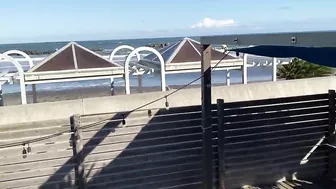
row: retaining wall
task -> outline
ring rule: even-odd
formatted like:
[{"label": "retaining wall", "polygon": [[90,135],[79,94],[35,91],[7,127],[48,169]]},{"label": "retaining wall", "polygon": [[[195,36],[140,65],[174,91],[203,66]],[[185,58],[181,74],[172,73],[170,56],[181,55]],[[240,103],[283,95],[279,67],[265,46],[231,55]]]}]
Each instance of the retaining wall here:
[{"label": "retaining wall", "polygon": [[[61,119],[68,118],[72,115],[77,113],[82,114],[93,114],[110,112],[127,111],[133,109],[163,96],[169,93],[169,91],[165,92],[158,92],[138,94],[125,95],[109,97],[102,97],[63,101],[42,103],[22,105],[0,107],[0,125],[56,119]],[[241,101],[262,99],[293,96],[326,93],[330,89],[334,89],[336,85],[336,77],[325,77],[323,78],[315,78],[295,80],[286,81],[270,82],[254,83],[243,85],[238,85],[213,87],[212,94],[212,100],[215,104],[217,98],[223,98],[227,102]],[[168,97],[169,103],[171,107],[197,105],[201,105],[201,92],[200,88],[194,88],[192,89],[185,89],[178,92],[173,95]],[[146,107],[145,109],[154,108],[165,108],[165,100],[163,99]]]}]

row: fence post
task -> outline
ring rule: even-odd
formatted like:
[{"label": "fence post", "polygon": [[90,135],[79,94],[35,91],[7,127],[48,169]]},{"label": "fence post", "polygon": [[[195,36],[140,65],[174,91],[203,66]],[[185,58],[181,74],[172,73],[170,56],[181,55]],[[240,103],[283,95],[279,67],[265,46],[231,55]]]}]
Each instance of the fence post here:
[{"label": "fence post", "polygon": [[211,67],[211,45],[207,45],[203,44],[201,47],[202,51],[201,57],[201,73],[203,76],[201,82],[202,106],[202,126],[203,130],[202,137],[202,170],[203,178],[202,176],[203,185],[203,189],[213,189],[213,175],[212,171],[213,167],[212,159],[213,155],[212,144],[212,126],[211,119],[212,121],[211,112]]},{"label": "fence post", "polygon": [[86,181],[84,171],[85,173],[84,161],[83,142],[82,137],[82,133],[80,119],[80,115],[75,115],[71,116],[70,121],[71,130],[72,134],[71,135],[73,151],[73,154],[75,162],[75,168],[76,186],[80,189],[86,189]]},{"label": "fence post", "polygon": [[217,110],[218,128],[218,158],[219,164],[218,162],[219,168],[219,184],[218,188],[221,189],[225,189],[225,184],[224,179],[225,175],[225,171],[224,152],[224,142],[225,138],[224,127],[224,100],[222,99],[217,99]]},{"label": "fence post", "polygon": [[[327,137],[327,141],[329,145],[335,145],[335,131],[336,107],[336,103],[335,99],[336,97],[335,90],[329,90],[328,94],[329,104],[329,127]],[[336,155],[336,150],[333,148],[329,147],[328,160],[328,176],[331,178],[335,178],[336,176],[336,159],[335,161]]]}]

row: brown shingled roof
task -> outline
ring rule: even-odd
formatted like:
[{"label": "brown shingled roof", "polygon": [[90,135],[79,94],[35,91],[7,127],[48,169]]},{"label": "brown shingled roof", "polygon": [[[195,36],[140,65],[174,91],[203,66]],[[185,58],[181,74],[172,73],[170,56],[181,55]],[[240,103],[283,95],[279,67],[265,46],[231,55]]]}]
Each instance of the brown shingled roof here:
[{"label": "brown shingled roof", "polygon": [[[166,64],[182,63],[195,62],[201,62],[201,45],[199,42],[189,38],[184,38],[184,40],[178,42],[170,45],[165,48],[164,49],[159,51],[162,55],[164,59]],[[213,49],[212,50],[211,54],[212,56],[212,61],[218,61],[222,59],[223,55],[223,53],[217,50]],[[151,61],[158,61],[158,60],[154,54],[150,54],[143,58]],[[227,55],[224,59],[224,60],[237,59],[237,58],[230,55]]]},{"label": "brown shingled roof", "polygon": [[115,63],[108,60],[104,58],[98,54],[74,42],[70,42],[70,43],[63,47],[59,50],[52,54],[41,62],[41,63],[32,68],[29,72],[55,71],[71,70],[78,69],[102,68],[113,67],[121,67],[121,65]]},{"label": "brown shingled roof", "polygon": [[[170,62],[166,62],[169,63],[176,63],[195,62],[200,62],[201,60],[201,44],[198,42],[194,40],[187,38],[185,38],[181,43],[181,47],[176,49],[177,51],[176,55],[172,58]],[[211,52],[212,60],[219,60],[223,57],[223,53],[217,50],[213,49],[212,50]],[[230,55],[228,55],[223,59],[225,60],[232,59],[236,59],[236,58]]]}]

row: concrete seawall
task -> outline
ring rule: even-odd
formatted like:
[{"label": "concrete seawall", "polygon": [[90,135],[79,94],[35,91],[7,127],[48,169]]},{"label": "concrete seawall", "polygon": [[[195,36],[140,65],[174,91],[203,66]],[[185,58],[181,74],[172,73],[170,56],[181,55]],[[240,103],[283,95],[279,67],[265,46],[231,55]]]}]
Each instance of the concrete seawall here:
[{"label": "concrete seawall", "polygon": [[[39,121],[54,119],[62,119],[67,118],[76,113],[83,114],[93,114],[110,112],[127,111],[131,110],[156,99],[162,97],[171,91],[166,92],[159,92],[107,97],[91,98],[65,101],[42,103],[23,105],[0,107],[0,125]],[[241,101],[262,99],[291,96],[304,95],[323,93],[327,93],[329,89],[334,89],[336,85],[336,77],[326,77],[322,78],[316,78],[285,81],[271,82],[253,83],[245,85],[235,85],[229,86],[213,87],[212,99],[215,104],[217,98],[223,98],[227,102]],[[201,93],[200,88],[195,88],[193,89],[185,89],[178,92],[168,98],[171,107],[195,105],[201,105]],[[146,107],[143,109],[160,108],[164,108],[165,99],[163,99]]]}]

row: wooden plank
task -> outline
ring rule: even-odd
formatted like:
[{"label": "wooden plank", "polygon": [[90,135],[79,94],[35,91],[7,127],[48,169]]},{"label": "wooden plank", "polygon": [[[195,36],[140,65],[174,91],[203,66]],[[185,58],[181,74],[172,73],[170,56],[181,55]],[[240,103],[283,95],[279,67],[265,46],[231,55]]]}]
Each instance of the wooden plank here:
[{"label": "wooden plank", "polygon": [[[36,154],[54,152],[68,150],[72,149],[72,148],[69,143],[69,141],[61,141],[63,142],[59,142],[50,144],[36,144],[34,143],[30,144],[30,146],[32,150],[29,154]],[[22,157],[22,146],[17,146],[13,147],[0,149],[0,161],[1,163],[1,158],[6,157],[15,157],[19,156]]]},{"label": "wooden plank", "polygon": [[[188,172],[187,171],[185,175],[181,174],[172,174],[164,176],[165,175],[160,176],[156,176],[139,179],[125,179],[125,181],[113,182],[100,182],[106,184],[105,186],[111,186],[114,188],[125,188],[123,187],[130,188],[138,188],[142,187],[149,188],[155,188],[154,184],[152,183],[156,183],[157,186],[158,184],[164,182],[165,184],[161,186],[165,188],[167,187],[165,186],[174,186],[184,184],[189,184],[189,182],[178,183],[172,184],[176,180],[180,180],[183,178],[198,177],[199,179],[198,180],[202,179],[201,178],[200,174],[194,174],[192,175]],[[102,185],[98,183],[94,183],[97,185],[91,184],[94,186],[100,185],[101,186]],[[200,170],[199,173],[201,173]]]},{"label": "wooden plank", "polygon": [[253,114],[269,112],[283,111],[296,110],[304,109],[315,108],[322,107],[320,108],[327,107],[328,105],[328,101],[326,100],[322,100],[324,101],[314,101],[301,103],[285,104],[279,104],[272,106],[259,106],[250,108],[242,107],[241,107],[237,109],[229,109],[225,110],[226,114],[224,115],[240,115]]},{"label": "wooden plank", "polygon": [[200,132],[195,134],[188,134],[176,136],[168,137],[161,137],[155,138],[148,140],[136,140],[136,139],[133,141],[114,144],[110,144],[95,146],[96,145],[89,146],[85,146],[84,149],[84,154],[91,153],[101,153],[107,151],[129,150],[136,150],[150,148],[154,148],[158,146],[163,147],[164,147],[171,144],[179,143],[184,142],[182,143],[188,142],[199,141],[201,140],[201,136]]},{"label": "wooden plank", "polygon": [[[201,122],[201,114],[200,112],[196,114],[180,115],[178,115],[170,117],[166,116],[167,117],[157,117],[147,118],[149,117],[133,119],[125,118],[125,125],[123,125],[122,120],[118,120],[104,121],[98,124],[91,125],[89,122],[89,124],[83,124],[84,131],[97,130],[111,128],[120,128],[138,126],[146,126],[162,128],[167,127],[167,125],[171,124],[178,124],[182,126],[183,126],[183,122],[185,124],[189,121],[193,123],[198,124],[198,121]],[[87,126],[88,125],[89,128],[86,128]]]},{"label": "wooden plank", "polygon": [[[126,116],[123,115],[127,115],[128,118],[135,118],[148,115],[148,111],[149,109],[144,109],[146,110],[140,110],[133,112],[130,113],[126,111],[127,112],[117,112],[119,113],[113,112],[103,113],[87,115],[82,115],[81,117],[83,120],[83,122],[86,122],[87,119],[91,119],[92,117],[105,116],[115,119],[122,119]],[[202,111],[202,109],[200,105],[195,105],[193,106],[172,107],[168,109],[170,110],[162,109],[163,108],[159,109],[155,108],[156,109],[150,109],[153,112],[153,115],[158,116],[163,115],[180,114],[184,114],[192,112],[198,112]],[[214,103],[212,106],[212,109],[216,109],[216,105]]]},{"label": "wooden plank", "polygon": [[73,155],[72,150],[65,150],[63,151],[49,152],[38,154],[28,154],[26,158],[23,158],[22,155],[20,156],[4,158],[1,159],[0,164],[1,162],[0,166],[8,165],[11,164],[15,164],[32,162],[41,161],[45,161],[55,159],[71,159],[72,155]]},{"label": "wooden plank", "polygon": [[256,139],[270,140],[280,138],[288,139],[286,138],[294,137],[300,135],[304,136],[307,135],[313,135],[317,133],[322,133],[322,134],[327,132],[325,127],[310,127],[308,128],[303,128],[283,130],[279,130],[263,132],[259,134],[258,133],[259,130],[254,130],[250,131],[251,133],[252,134],[238,135],[226,135],[228,136],[226,140],[226,142],[232,143],[236,142],[245,141],[252,141]]},{"label": "wooden plank", "polygon": [[268,105],[285,103],[302,102],[306,101],[323,100],[327,100],[328,98],[328,94],[326,93],[322,93],[324,94],[305,95],[301,96],[285,97],[277,98],[264,99],[247,101],[233,102],[226,103],[226,108],[237,108],[242,107],[257,106]]},{"label": "wooden plank", "polygon": [[62,127],[55,127],[57,128],[45,129],[41,129],[21,131],[20,130],[14,131],[1,132],[0,135],[2,141],[9,139],[16,138],[14,139],[29,137],[34,138],[32,137],[38,138],[41,136],[51,135],[56,133],[68,131],[69,133],[70,131],[69,129],[65,129]]},{"label": "wooden plank", "polygon": [[[0,188],[7,188],[24,187],[24,186],[48,184],[47,181],[54,185],[54,186],[60,184],[58,185],[65,186],[72,186],[74,185],[74,181],[73,178],[69,177],[68,178],[65,174],[62,174],[58,175],[54,175],[52,176],[53,180],[50,180],[51,177],[50,176],[38,177],[29,178],[16,180],[12,181],[0,182]],[[50,188],[50,184],[48,187]]]},{"label": "wooden plank", "polygon": [[62,158],[60,159],[55,159],[47,160],[32,162],[16,164],[6,165],[1,165],[0,168],[0,173],[8,173],[24,171],[35,169],[41,169],[46,167],[47,164],[50,167],[57,167],[61,166],[66,167],[70,167],[69,169],[75,165],[69,161],[69,158]]},{"label": "wooden plank", "polygon": [[201,160],[201,154],[197,154],[199,155],[191,155],[183,156],[169,157],[161,156],[161,158],[157,160],[150,160],[142,159],[141,158],[139,162],[129,162],[122,159],[117,159],[113,161],[104,161],[88,163],[86,168],[89,172],[88,177],[91,177],[98,174],[102,171],[110,170],[107,172],[112,172],[110,171],[117,167],[119,168],[123,170],[121,171],[132,170],[138,170],[146,168],[151,168],[155,167],[172,165],[177,164],[183,162],[200,162]]},{"label": "wooden plank", "polygon": [[62,169],[62,167],[48,167],[40,169],[34,169],[26,171],[13,172],[11,173],[1,174],[0,181],[1,182],[3,182],[17,180],[28,178],[46,176],[50,176],[57,173],[58,174],[62,174],[69,175],[72,177],[74,177],[75,176],[74,165],[70,171],[67,169]]},{"label": "wooden plank", "polygon": [[155,160],[160,159],[163,157],[174,157],[178,156],[195,155],[201,154],[201,146],[196,146],[198,147],[179,149],[167,150],[158,152],[154,152],[145,154],[137,154],[126,156],[119,156],[120,152],[110,152],[95,154],[91,154],[85,158],[86,162],[93,162],[109,160],[114,161],[112,160],[119,159],[123,159],[131,161],[129,162],[135,161],[140,158],[146,158],[150,160]]},{"label": "wooden plank", "polygon": [[54,120],[36,121],[30,122],[20,123],[1,125],[0,128],[0,132],[10,131],[19,130],[39,129],[46,128],[50,128],[57,127],[61,126],[65,128],[69,128],[69,123],[68,119],[58,119]]},{"label": "wooden plank", "polygon": [[317,120],[313,121],[309,120],[308,122],[304,122],[283,124],[267,125],[267,124],[259,126],[251,127],[240,127],[231,129],[227,129],[226,131],[229,136],[248,135],[247,133],[256,134],[258,135],[260,132],[260,134],[270,132],[286,130],[304,129],[317,127],[326,129],[327,131],[328,125],[328,119],[324,119],[320,120]]},{"label": "wooden plank", "polygon": [[[227,161],[227,166],[237,169],[242,169],[250,167],[256,167],[261,166],[270,165],[274,164],[274,168],[277,163],[279,163],[292,161],[296,160],[299,164],[302,159],[302,156],[306,155],[304,154],[284,154],[283,156],[277,157],[260,157],[260,159],[258,160],[238,161]],[[324,159],[326,160],[327,156],[326,158],[325,152],[314,153],[313,157],[309,157],[308,161],[311,159]]]},{"label": "wooden plank", "polygon": [[158,129],[150,127],[145,128],[141,127],[130,127],[111,129],[107,129],[96,131],[89,131],[83,132],[83,138],[86,139],[94,138],[94,139],[107,137],[109,136],[113,137],[117,136],[121,136],[135,134],[139,134],[141,131],[141,134],[146,135],[146,132],[149,136],[151,132],[152,133],[154,134],[154,133],[158,134],[168,132],[173,133],[177,133],[185,131],[189,131],[192,133],[196,133],[201,131],[201,126],[199,125],[194,125],[189,127],[175,128],[170,128],[168,127],[164,129]]},{"label": "wooden plank", "polygon": [[[159,145],[151,147],[148,147],[133,149],[130,150],[126,149],[118,151],[106,151],[103,153],[97,153],[105,156],[107,155],[103,155],[107,153],[110,154],[110,158],[113,158],[117,156],[121,156],[125,157],[130,156],[143,155],[158,152],[175,150],[182,149],[194,148],[202,146],[201,145],[201,140],[197,141],[184,142],[176,143],[164,145]],[[89,158],[88,156],[86,160],[90,159]]]},{"label": "wooden plank", "polygon": [[54,185],[50,184],[51,185],[46,185],[44,184],[43,186],[39,185],[26,186],[13,188],[11,189],[51,189],[49,188],[62,189],[60,188],[65,189],[80,189],[76,186],[71,186],[61,185],[63,186],[55,184]]},{"label": "wooden plank", "polygon": [[[156,176],[156,175],[172,173],[183,171],[199,169],[197,173],[201,173],[200,168],[201,170],[201,162],[182,162],[175,165],[159,166],[151,168],[146,168],[139,170],[122,170],[121,172],[109,171],[104,171],[104,170],[91,180],[91,182],[100,182],[104,180],[115,181],[125,180],[125,178],[138,178],[150,176]],[[112,170],[114,169],[109,169]]]},{"label": "wooden plank", "polygon": [[[225,160],[231,163],[234,162],[245,162],[250,161],[259,160],[262,158],[282,157],[285,154],[301,154],[301,159],[303,155],[304,156],[314,148],[316,146],[307,146],[299,147],[293,146],[293,147],[280,150],[276,149],[277,150],[267,151],[267,157],[263,151],[251,153],[245,153],[242,151],[227,153],[226,157],[225,155]],[[319,153],[326,153],[328,152],[326,146],[317,146],[317,147],[312,153],[312,154]]]},{"label": "wooden plank", "polygon": [[231,123],[227,124],[227,129],[233,129],[250,127],[254,127],[266,125],[272,126],[270,125],[287,124],[297,122],[304,122],[322,120],[326,120],[328,115],[328,113],[319,113],[321,114],[308,115],[298,116],[294,116],[283,118],[275,118],[271,120],[260,120],[252,121],[245,123]]},{"label": "wooden plank", "polygon": [[261,120],[272,119],[280,117],[286,117],[290,116],[303,115],[321,113],[327,113],[328,111],[328,107],[326,106],[324,107],[315,107],[300,109],[285,109],[278,111],[273,111],[263,112],[265,111],[259,112],[254,112],[250,114],[243,114],[243,112],[236,114],[233,116],[226,116],[226,121],[229,122],[239,122],[243,121],[244,122],[248,122],[252,120]]},{"label": "wooden plank", "polygon": [[[195,183],[199,184],[199,176],[193,176],[195,177],[180,178],[172,180],[165,181],[165,180],[158,182],[148,183],[144,184],[132,185],[119,188],[121,189],[125,189],[132,188],[137,189],[144,188],[149,189],[162,188],[166,188],[176,186],[183,184],[193,185]],[[109,185],[109,183],[100,183],[102,184],[91,185],[87,188],[90,189],[96,188],[94,189],[100,188],[113,187],[113,185]]]},{"label": "wooden plank", "polygon": [[287,173],[293,172],[300,171],[300,169],[310,170],[315,169],[317,173],[318,167],[319,167],[321,171],[325,171],[325,165],[327,165],[327,161],[326,163],[324,156],[323,158],[310,159],[310,163],[305,165],[299,165],[301,164],[297,161],[289,161],[280,163],[272,164],[266,164],[263,166],[256,166],[244,167],[243,169],[234,167],[229,168],[227,172],[227,176],[230,177],[235,177],[240,176],[244,173],[247,177],[247,175],[253,176],[254,173],[255,175],[262,174],[269,174],[273,173],[278,174],[283,176]]},{"label": "wooden plank", "polygon": [[248,146],[246,147],[238,147],[232,146],[232,148],[226,148],[227,156],[231,156],[232,153],[238,153],[245,152],[245,154],[260,153],[262,153],[266,151],[268,152],[275,151],[283,151],[287,149],[298,148],[302,147],[306,147],[310,146],[313,148],[318,142],[320,138],[316,139],[315,138],[313,139],[309,139],[296,141],[284,143],[266,144],[259,146],[252,147],[252,148]]},{"label": "wooden plank", "polygon": [[[46,138],[43,140],[38,141],[34,141],[34,145],[45,144],[50,144],[55,143],[59,141],[69,141],[70,137],[70,133],[66,133],[52,138]],[[15,143],[21,143],[30,140],[34,140],[41,137],[47,137],[51,135],[41,135],[43,136],[35,137],[28,137],[12,139],[2,140],[0,138],[0,145],[3,145]],[[8,147],[11,148],[13,147]]]},{"label": "wooden plank", "polygon": [[[182,158],[193,158],[200,157],[201,155],[201,148],[197,148],[199,149],[188,149],[169,151],[165,151],[147,154],[127,157],[119,156],[115,158],[105,159],[101,158],[101,156],[98,157],[98,154],[94,154],[87,157],[94,157],[98,160],[94,161],[87,162],[85,163],[89,165],[87,169],[96,168],[94,167],[101,168],[108,165],[113,162],[118,162],[118,166],[124,166],[135,165],[150,162],[158,162],[166,160],[177,159]],[[214,160],[216,158],[214,152],[213,156]]]},{"label": "wooden plank", "polygon": [[[288,136],[281,137],[267,138],[260,138],[254,137],[253,139],[249,140],[239,140],[239,138],[236,140],[226,138],[226,142],[225,147],[228,148],[236,148],[240,146],[241,147],[249,147],[253,148],[254,147],[277,143],[282,143],[282,144],[294,141],[305,140],[311,139],[320,139],[324,137],[325,133],[326,132],[316,132],[314,133],[309,133],[299,134]],[[317,140],[316,143],[319,141],[320,140]]]}]

